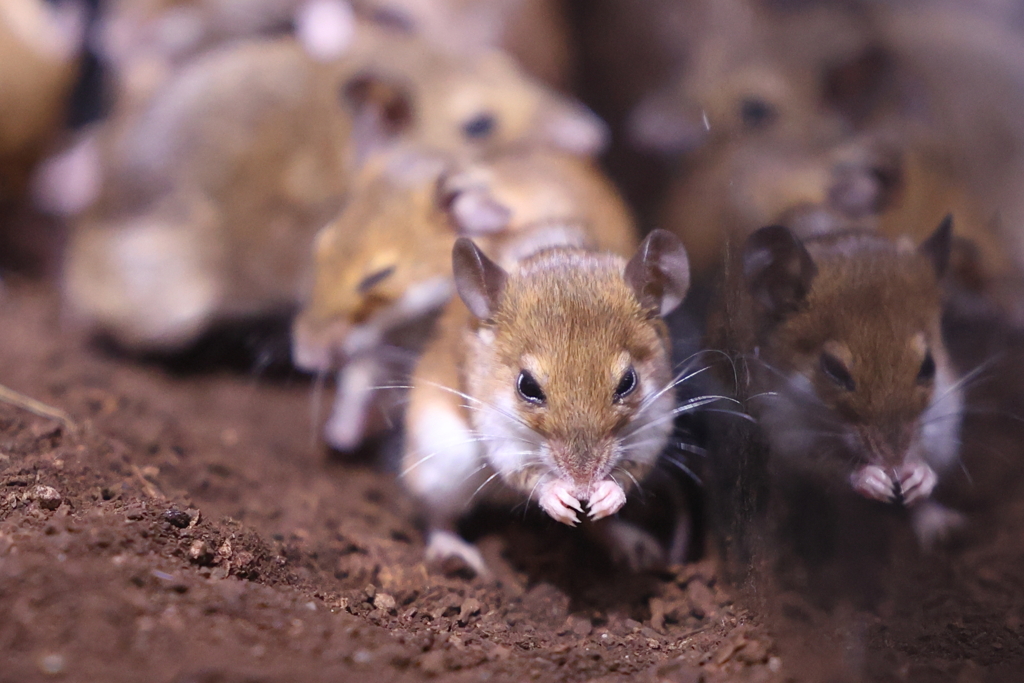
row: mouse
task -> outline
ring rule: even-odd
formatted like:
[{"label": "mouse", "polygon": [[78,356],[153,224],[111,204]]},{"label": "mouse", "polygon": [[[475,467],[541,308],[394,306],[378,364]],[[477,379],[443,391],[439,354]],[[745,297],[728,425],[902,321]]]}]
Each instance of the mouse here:
[{"label": "mouse", "polygon": [[667,441],[675,405],[669,335],[662,318],[682,303],[690,276],[684,247],[672,234],[658,230],[650,233],[630,259],[590,247],[585,233],[558,236],[556,241],[530,254],[500,252],[493,261],[469,238],[458,238],[452,250],[453,277],[458,295],[449,305],[414,372],[406,420],[402,480],[423,511],[427,524],[427,557],[434,562],[456,557],[480,575],[488,574],[479,550],[456,533],[457,520],[479,500],[536,503],[552,520],[575,527],[584,518],[596,522],[613,516],[626,502],[627,492],[650,471]]},{"label": "mouse", "polygon": [[722,304],[714,308],[709,320],[709,346],[729,351],[736,358],[740,395],[749,413],[757,419],[769,445],[769,462],[781,470],[812,477],[832,491],[847,491],[876,502],[906,508],[922,545],[928,545],[963,522],[958,513],[946,509],[931,497],[938,482],[958,461],[959,435],[964,409],[963,382],[948,353],[941,328],[943,297],[941,282],[949,263],[952,239],[952,220],[949,216],[917,247],[908,239],[890,240],[872,231],[849,230],[802,239],[783,226],[769,226],[756,231],[742,243],[723,288]]},{"label": "mouse", "polygon": [[[488,249],[515,241],[516,249],[527,250],[538,239],[550,240],[564,225],[575,231],[582,226],[602,248],[629,254],[636,245],[636,225],[623,199],[593,162],[567,153],[530,146],[492,153],[478,160],[457,162],[398,150],[375,156],[360,173],[350,203],[315,237],[313,281],[293,325],[293,358],[297,366],[312,373],[337,373],[337,396],[324,435],[329,444],[340,451],[351,451],[386,420],[373,422],[374,406],[400,390],[377,390],[374,386],[404,386],[433,318],[453,294],[450,250],[458,236],[472,236]],[[389,409],[392,420],[400,420],[400,413]]]},{"label": "mouse", "polygon": [[217,319],[257,315],[295,305],[310,268],[313,236],[342,207],[354,173],[373,150],[403,143],[456,158],[469,158],[516,143],[556,146],[585,156],[599,148],[604,134],[600,122],[582,107],[528,79],[501,54],[489,54],[467,63],[433,50],[415,38],[364,26],[358,31],[348,56],[326,63],[311,59],[300,40],[290,37],[244,41],[214,49],[189,62],[144,106],[128,110],[101,125],[99,143],[92,146],[100,177],[97,196],[82,202],[71,232],[64,278],[66,297],[75,316],[130,350],[172,352],[186,347]]}]

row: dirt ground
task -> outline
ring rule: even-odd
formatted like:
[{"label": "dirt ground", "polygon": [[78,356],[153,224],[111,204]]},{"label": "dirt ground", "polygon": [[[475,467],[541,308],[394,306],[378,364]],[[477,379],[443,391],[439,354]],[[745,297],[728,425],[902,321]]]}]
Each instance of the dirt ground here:
[{"label": "dirt ground", "polygon": [[882,609],[852,613],[825,629],[798,607],[774,611],[756,581],[733,588],[721,578],[712,559],[640,577],[616,569],[574,531],[522,511],[483,518],[479,542],[497,578],[487,581],[445,574],[422,563],[423,541],[411,505],[390,471],[373,460],[331,457],[317,441],[315,422],[328,403],[309,380],[297,375],[267,376],[223,370],[183,374],[101,353],[62,319],[57,297],[43,285],[7,281],[0,300],[0,383],[68,413],[70,424],[0,403],[0,681],[167,681],[195,683],[302,680],[445,681],[799,681],[848,680],[981,682],[1018,680],[1024,663],[1024,503],[1018,474],[1022,428],[1013,414],[1024,384],[1013,344],[995,335],[983,345],[968,331],[960,353],[966,364],[994,356],[998,361],[969,418],[965,464],[974,482],[953,481],[948,496],[969,514],[969,527],[957,543],[924,555],[911,543],[892,560],[891,598]]}]

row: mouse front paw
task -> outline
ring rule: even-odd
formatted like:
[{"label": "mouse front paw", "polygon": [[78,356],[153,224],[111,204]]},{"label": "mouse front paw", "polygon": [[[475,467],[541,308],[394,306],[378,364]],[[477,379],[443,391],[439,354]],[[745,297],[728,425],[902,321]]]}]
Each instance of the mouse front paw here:
[{"label": "mouse front paw", "polygon": [[937,484],[938,478],[934,470],[929,466],[923,463],[916,463],[906,466],[899,473],[899,487],[904,505],[908,506],[914,503],[928,498]]},{"label": "mouse front paw", "polygon": [[589,511],[588,516],[595,521],[613,514],[622,508],[626,501],[626,495],[621,485],[611,480],[604,480],[597,485],[589,499],[588,504]]},{"label": "mouse front paw", "polygon": [[850,477],[850,481],[855,491],[861,495],[870,499],[888,503],[894,501],[896,496],[892,479],[879,467],[872,465],[865,465],[854,472]]},{"label": "mouse front paw", "polygon": [[572,493],[571,487],[559,478],[542,486],[538,498],[538,503],[543,510],[555,520],[573,527],[580,522],[576,513],[583,511],[582,506]]}]

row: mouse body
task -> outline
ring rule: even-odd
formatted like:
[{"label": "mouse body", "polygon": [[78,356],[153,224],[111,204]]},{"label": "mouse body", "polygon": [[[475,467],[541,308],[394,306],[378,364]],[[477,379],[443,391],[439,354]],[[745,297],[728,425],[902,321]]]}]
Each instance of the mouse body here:
[{"label": "mouse body", "polygon": [[458,520],[478,499],[537,503],[551,518],[575,526],[583,514],[596,521],[614,514],[626,503],[626,491],[649,472],[667,441],[675,402],[668,333],[661,319],[681,302],[688,286],[688,267],[684,247],[667,232],[654,231],[628,262],[621,256],[593,249],[585,233],[560,235],[554,243],[528,254],[501,249],[493,262],[467,237],[455,242],[452,268],[459,298],[452,301],[415,370],[407,415],[403,481],[420,503],[428,523],[427,557],[437,560],[455,555],[481,575],[487,572],[479,552],[454,531]]},{"label": "mouse body", "polygon": [[804,141],[754,140],[738,141],[698,152],[687,172],[675,180],[662,211],[662,226],[676,233],[689,247],[695,282],[708,282],[720,268],[727,243],[738,242],[764,225],[783,224],[803,239],[854,228],[874,230],[892,240],[904,236],[916,241],[924,240],[947,213],[955,216],[958,228],[952,281],[956,284],[998,295],[998,282],[1011,278],[1015,270],[992,212],[985,210],[980,197],[959,177],[947,147],[905,131],[853,136],[819,146]]},{"label": "mouse body", "polygon": [[562,146],[585,155],[600,147],[604,129],[594,115],[525,78],[503,54],[488,54],[470,63],[434,51],[416,39],[365,26],[358,31],[347,56],[327,63],[312,59],[300,41],[290,37],[239,42],[206,53],[186,65],[145,106],[132,106],[99,127],[91,175],[100,175],[96,196],[85,201],[71,236],[65,272],[65,291],[73,312],[129,349],[172,351],[187,345],[215,319],[255,315],[295,305],[310,268],[312,237],[342,206],[357,168],[374,150],[400,143],[465,159],[515,143]]},{"label": "mouse body", "polygon": [[360,173],[350,203],[316,236],[313,285],[293,326],[293,356],[298,367],[315,373],[337,372],[337,399],[324,433],[329,444],[343,451],[353,450],[371,431],[373,407],[388,393],[373,387],[405,385],[431,320],[452,295],[451,248],[458,236],[472,236],[489,249],[509,245],[527,251],[539,240],[550,240],[566,227],[586,230],[601,248],[627,254],[636,245],[636,229],[628,209],[612,185],[589,160],[553,150],[523,148],[489,155],[479,160],[454,163],[443,157],[397,151],[376,156]]},{"label": "mouse body", "polygon": [[891,241],[871,231],[850,230],[802,240],[782,226],[762,228],[744,241],[723,290],[723,303],[715,309],[708,326],[711,347],[727,350],[736,358],[740,395],[768,439],[770,464],[778,471],[810,476],[833,491],[852,491],[871,500],[908,507],[920,539],[927,544],[958,518],[930,499],[937,482],[957,463],[963,408],[962,383],[943,342],[941,323],[943,297],[940,282],[950,258],[951,224],[949,218],[916,249],[908,240]]}]

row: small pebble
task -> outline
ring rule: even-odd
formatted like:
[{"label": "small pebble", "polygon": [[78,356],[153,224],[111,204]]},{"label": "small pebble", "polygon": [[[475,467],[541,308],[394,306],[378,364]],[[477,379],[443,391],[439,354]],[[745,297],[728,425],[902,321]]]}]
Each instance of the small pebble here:
[{"label": "small pebble", "polygon": [[58,675],[64,672],[65,668],[65,658],[59,654],[49,654],[40,658],[39,662],[39,666],[42,672],[49,675]]},{"label": "small pebble", "polygon": [[396,601],[394,597],[386,593],[377,593],[373,599],[373,603],[374,607],[384,612],[389,612],[395,610],[396,606]]},{"label": "small pebble", "polygon": [[40,507],[49,510],[55,510],[62,504],[62,498],[59,492],[53,487],[41,485],[37,485],[30,491],[30,496],[33,500],[37,501]]},{"label": "small pebble", "polygon": [[187,528],[191,522],[191,518],[186,512],[175,509],[168,509],[163,514],[163,519],[173,526],[182,529]]}]

